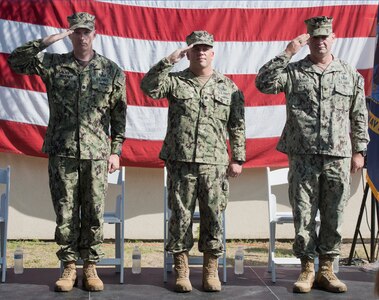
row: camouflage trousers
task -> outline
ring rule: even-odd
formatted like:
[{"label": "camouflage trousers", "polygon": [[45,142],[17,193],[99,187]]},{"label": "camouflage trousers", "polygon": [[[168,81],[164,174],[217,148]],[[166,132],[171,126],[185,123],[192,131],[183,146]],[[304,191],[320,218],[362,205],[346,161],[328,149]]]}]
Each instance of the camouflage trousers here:
[{"label": "camouflage trousers", "polygon": [[107,191],[107,160],[84,160],[54,156],[49,158],[49,182],[51,195],[56,217],[55,241],[61,246],[57,254],[58,258],[62,261],[75,261],[80,259],[98,262],[103,255],[100,248],[103,241],[103,224],[104,202]]},{"label": "camouflage trousers", "polygon": [[222,255],[224,249],[222,241],[223,230],[222,213],[226,208],[229,195],[229,185],[226,173],[227,166],[180,162],[167,162],[166,165],[168,173],[167,181],[168,189],[168,206],[171,211],[171,216],[169,222],[169,238],[166,246],[166,250],[174,253],[178,253],[191,250],[194,244],[193,231],[193,216],[196,205],[198,199],[200,215],[200,233],[198,247],[199,251],[213,254],[217,256]]},{"label": "camouflage trousers", "polygon": [[[341,228],[344,209],[347,203],[350,193],[350,172],[351,158],[334,157],[325,155],[290,155],[289,160],[289,197],[293,212],[294,217],[295,239],[293,246],[294,254],[298,257],[308,257],[312,258],[318,255],[328,255],[333,258],[339,254],[341,241]],[[321,227],[317,235],[315,218],[318,210],[320,211]]]}]

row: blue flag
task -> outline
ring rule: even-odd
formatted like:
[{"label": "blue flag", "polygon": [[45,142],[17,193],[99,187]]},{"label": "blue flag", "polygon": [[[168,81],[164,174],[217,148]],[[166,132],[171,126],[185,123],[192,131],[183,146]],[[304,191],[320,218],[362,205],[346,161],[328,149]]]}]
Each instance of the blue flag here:
[{"label": "blue flag", "polygon": [[370,143],[368,144],[367,155],[367,181],[375,198],[379,201],[379,100],[374,98],[369,98],[370,100],[368,104],[369,114],[369,127]]}]

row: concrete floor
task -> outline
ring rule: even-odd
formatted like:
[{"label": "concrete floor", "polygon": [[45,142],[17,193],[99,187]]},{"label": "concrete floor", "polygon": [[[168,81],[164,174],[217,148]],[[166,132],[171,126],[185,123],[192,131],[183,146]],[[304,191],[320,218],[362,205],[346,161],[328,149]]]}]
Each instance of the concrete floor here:
[{"label": "concrete floor", "polygon": [[[261,300],[272,299],[318,299],[322,300],[333,299],[360,299],[365,300],[376,299],[373,292],[375,274],[361,271],[359,267],[341,267],[338,277],[348,285],[348,292],[341,294],[335,294],[316,289],[307,294],[292,294],[292,284],[297,279],[299,271],[298,267],[277,268],[277,282],[273,284],[266,267],[245,267],[243,275],[234,275],[232,267],[227,270],[227,283],[223,285],[221,293],[207,293],[202,291],[201,284],[201,268],[192,266],[190,278],[193,286],[193,291],[185,294],[180,294],[173,292],[174,274],[169,274],[167,283],[163,283],[163,270],[159,268],[148,268],[142,269],[142,273],[138,275],[132,274],[130,268],[125,269],[124,285],[119,283],[119,274],[116,274],[112,268],[99,268],[98,273],[105,285],[105,290],[101,292],[91,293],[82,289],[81,280],[78,286],[68,293],[54,293],[54,284],[59,275],[59,269],[25,269],[24,273],[20,275],[13,274],[13,269],[8,269],[6,283],[0,283],[0,299],[163,299],[231,299],[235,300],[242,299],[257,299]],[[223,271],[220,267],[220,277]],[[78,273],[81,279],[81,269]]]}]

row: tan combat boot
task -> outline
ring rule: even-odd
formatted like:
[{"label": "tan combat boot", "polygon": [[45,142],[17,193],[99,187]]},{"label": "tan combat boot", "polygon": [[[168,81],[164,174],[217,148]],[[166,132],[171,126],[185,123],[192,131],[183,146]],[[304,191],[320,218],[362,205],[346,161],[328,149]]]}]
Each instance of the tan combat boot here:
[{"label": "tan combat boot", "polygon": [[320,256],[320,263],[318,272],[316,278],[316,282],[319,288],[323,289],[330,292],[340,293],[348,291],[347,290],[347,286],[337,278],[333,271],[333,258],[329,257],[330,256],[322,255],[324,256]]},{"label": "tan combat boot", "polygon": [[188,251],[184,251],[184,252],[174,254],[175,274],[176,278],[175,279],[175,291],[178,292],[188,292],[192,291],[192,287],[191,283],[189,279],[189,274],[190,272],[188,264],[188,255],[189,257]]},{"label": "tan combat boot", "polygon": [[96,291],[102,291],[104,288],[103,282],[101,280],[98,276],[96,270],[96,264],[95,262],[85,261],[83,268],[83,286],[84,286],[86,290],[95,292]]},{"label": "tan combat boot", "polygon": [[221,291],[221,283],[219,279],[218,272],[218,257],[212,254],[208,253],[204,253],[203,272],[203,287],[204,291],[213,292],[217,292]]},{"label": "tan combat boot", "polygon": [[68,292],[72,290],[74,286],[77,286],[78,281],[77,277],[76,266],[74,261],[70,262],[65,262],[64,264],[64,268],[63,272],[61,276],[55,284],[55,291],[60,292]]},{"label": "tan combat boot", "polygon": [[293,288],[293,292],[298,293],[306,293],[310,292],[313,285],[315,279],[314,260],[310,258],[306,257],[302,258],[301,259],[301,272],[296,282],[294,283]]}]

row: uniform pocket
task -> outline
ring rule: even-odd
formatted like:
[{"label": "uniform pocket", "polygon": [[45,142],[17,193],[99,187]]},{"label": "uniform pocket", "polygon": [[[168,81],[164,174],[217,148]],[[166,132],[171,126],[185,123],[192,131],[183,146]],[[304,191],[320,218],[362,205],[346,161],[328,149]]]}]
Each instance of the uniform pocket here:
[{"label": "uniform pocket", "polygon": [[349,111],[354,88],[350,82],[346,83],[342,83],[336,84],[334,88],[333,103],[331,104],[336,110],[340,111],[345,112]]},{"label": "uniform pocket", "polygon": [[214,98],[214,117],[221,120],[226,121],[229,119],[230,108],[231,102],[231,94],[227,94],[215,93]]},{"label": "uniform pocket", "polygon": [[173,91],[170,106],[170,110],[172,114],[179,116],[183,115],[188,116],[197,115],[198,110],[198,106],[196,106],[193,102],[194,97],[195,99],[195,94],[193,91],[181,89],[178,89]]}]

